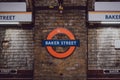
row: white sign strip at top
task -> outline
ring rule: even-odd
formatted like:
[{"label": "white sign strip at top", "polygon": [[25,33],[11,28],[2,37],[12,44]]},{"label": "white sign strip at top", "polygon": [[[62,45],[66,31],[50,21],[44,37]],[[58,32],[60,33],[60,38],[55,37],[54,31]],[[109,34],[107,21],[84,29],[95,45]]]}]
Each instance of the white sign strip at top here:
[{"label": "white sign strip at top", "polygon": [[120,11],[120,2],[95,2],[95,11]]},{"label": "white sign strip at top", "polygon": [[104,21],[113,22],[111,21],[115,22],[120,21],[120,12],[99,12],[89,11],[88,16],[88,21]]},{"label": "white sign strip at top", "polygon": [[0,2],[0,12],[26,12],[26,3],[24,2]]},{"label": "white sign strip at top", "polygon": [[5,21],[10,22],[31,22],[32,20],[32,12],[20,12],[12,13],[8,12],[10,13],[0,13],[0,21],[3,22],[7,22]]}]

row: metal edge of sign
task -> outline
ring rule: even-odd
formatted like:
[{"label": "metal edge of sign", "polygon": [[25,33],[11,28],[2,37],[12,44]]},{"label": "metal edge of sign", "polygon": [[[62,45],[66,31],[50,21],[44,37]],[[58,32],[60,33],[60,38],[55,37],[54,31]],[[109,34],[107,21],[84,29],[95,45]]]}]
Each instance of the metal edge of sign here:
[{"label": "metal edge of sign", "polygon": [[120,14],[120,12],[118,11],[88,11],[88,14]]},{"label": "metal edge of sign", "polygon": [[0,14],[32,14],[32,12],[0,12]]}]

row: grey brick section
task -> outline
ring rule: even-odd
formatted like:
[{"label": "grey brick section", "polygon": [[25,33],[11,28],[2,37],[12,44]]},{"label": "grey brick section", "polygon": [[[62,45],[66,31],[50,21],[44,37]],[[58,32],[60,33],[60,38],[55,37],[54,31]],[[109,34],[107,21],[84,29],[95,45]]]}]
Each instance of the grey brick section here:
[{"label": "grey brick section", "polygon": [[89,36],[88,39],[88,47],[89,45],[88,53],[89,51],[88,58],[89,63],[88,61],[89,70],[94,70],[109,69],[119,69],[120,67],[120,50],[116,50],[115,47],[114,43],[116,39],[117,40],[120,40],[120,28],[114,27],[115,26],[111,27],[108,27],[110,26],[106,27],[103,26],[100,28],[101,27],[97,28],[93,28],[89,29],[88,36]]},{"label": "grey brick section", "polygon": [[33,43],[33,33],[32,29],[25,29],[19,28],[15,27],[17,28],[11,28],[13,27],[8,28],[0,27],[0,44],[1,42],[0,49],[0,68],[5,69],[22,69],[24,70],[29,69],[33,69],[33,46],[34,48]]}]

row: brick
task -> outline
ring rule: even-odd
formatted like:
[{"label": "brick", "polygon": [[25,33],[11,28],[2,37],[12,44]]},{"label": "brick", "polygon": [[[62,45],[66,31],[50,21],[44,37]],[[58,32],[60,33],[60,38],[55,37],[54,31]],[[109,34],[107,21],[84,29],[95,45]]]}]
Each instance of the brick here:
[{"label": "brick", "polygon": [[[89,57],[88,60],[89,61],[88,66],[89,69],[94,69],[92,70],[99,69],[114,69],[116,68],[117,70],[118,66],[119,65],[115,65],[120,63],[116,61],[119,61],[120,60],[120,59],[119,59],[115,57],[119,57],[119,54],[115,54],[120,52],[118,51],[120,50],[115,50],[114,46],[114,42],[117,38],[118,40],[119,35],[115,35],[118,34],[119,34],[119,28],[116,28],[112,27],[111,29],[104,27],[100,27],[102,28],[92,28],[88,30],[89,35],[88,36],[88,52],[89,50],[88,57]],[[97,33],[98,34],[93,34],[93,33]],[[96,39],[95,41],[93,40]],[[95,39],[92,39],[93,38]]]},{"label": "brick", "polygon": [[[68,80],[86,80],[86,66],[87,66],[86,62],[86,58],[87,54],[86,55],[87,49],[87,40],[86,42],[87,36],[87,30],[85,22],[85,14],[84,10],[83,12],[79,10],[68,10],[63,12],[65,13],[61,14],[60,14],[58,10],[45,10],[41,11],[37,10],[39,11],[35,11],[35,25],[34,29],[35,35],[34,37],[35,41],[35,62],[34,69],[35,67],[34,76],[34,80],[59,80],[63,79]],[[46,40],[48,34],[57,27],[61,27],[65,28],[69,30],[75,35],[76,39],[80,40],[81,42],[81,46],[76,48],[76,49],[72,55],[64,59],[58,59],[51,56],[46,49],[46,48],[41,45],[42,40]],[[66,6],[81,5],[85,5],[85,0],[77,1],[79,0],[65,0],[65,1],[64,5]],[[36,6],[43,6],[51,4],[52,3],[45,3],[46,1],[47,0],[42,1],[36,0],[35,3]],[[62,52],[66,50],[66,48],[58,47],[54,50]],[[58,35],[53,39],[58,39],[59,37],[59,35]],[[66,37],[64,34],[61,38],[65,39]],[[43,4],[44,2],[45,4]],[[76,65],[77,63],[77,67]],[[77,2],[79,3],[76,3]],[[80,76],[81,75],[83,76]]]},{"label": "brick", "polygon": [[[0,40],[1,42],[5,40],[9,41],[9,45],[8,43],[9,47],[7,48],[2,48],[2,46],[1,44],[0,47],[1,48],[3,49],[1,51],[0,49],[0,53],[4,54],[2,55],[4,56],[0,55],[1,56],[0,59],[1,59],[0,62],[0,68],[5,68],[20,69],[33,69],[33,65],[26,66],[29,64],[33,64],[33,31],[29,29],[15,28],[13,29],[12,27],[6,28],[8,27],[0,27],[0,33],[3,33],[0,36]],[[4,37],[4,39],[1,38]],[[4,62],[6,63],[3,63]]]}]

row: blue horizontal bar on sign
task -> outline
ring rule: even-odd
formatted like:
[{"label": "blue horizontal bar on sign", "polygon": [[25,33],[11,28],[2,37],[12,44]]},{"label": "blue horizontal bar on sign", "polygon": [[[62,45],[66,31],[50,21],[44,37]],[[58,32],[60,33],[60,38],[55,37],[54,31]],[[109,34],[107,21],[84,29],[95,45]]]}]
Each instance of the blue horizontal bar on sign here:
[{"label": "blue horizontal bar on sign", "polygon": [[78,40],[43,40],[42,42],[42,46],[80,46],[80,41]]}]

